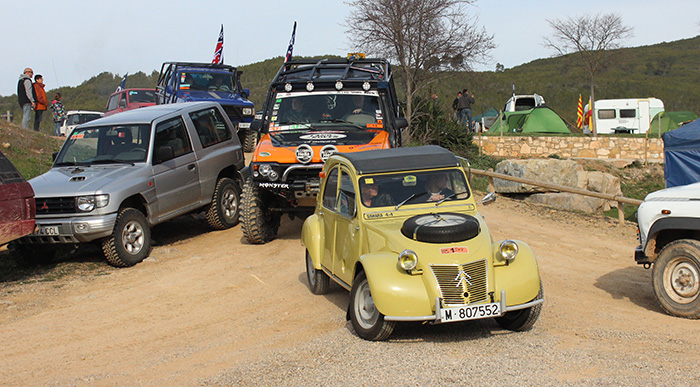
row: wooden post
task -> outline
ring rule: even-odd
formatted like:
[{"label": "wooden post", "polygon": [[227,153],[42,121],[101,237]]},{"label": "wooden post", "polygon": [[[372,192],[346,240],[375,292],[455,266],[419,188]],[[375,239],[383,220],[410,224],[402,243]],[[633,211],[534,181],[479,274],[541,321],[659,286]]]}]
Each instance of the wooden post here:
[{"label": "wooden post", "polygon": [[503,121],[502,117],[503,111],[499,111],[499,118],[500,134],[501,138],[503,135]]},{"label": "wooden post", "polygon": [[495,192],[494,178],[491,176],[489,176],[488,192]]},{"label": "wooden post", "polygon": [[483,114],[481,120],[481,125],[478,136],[479,140],[479,155],[482,155],[482,148],[483,144],[482,143],[482,139],[481,134],[484,128],[484,119]]},{"label": "wooden post", "polygon": [[617,202],[618,213],[618,217],[619,223],[620,225],[624,224],[625,220],[624,211],[624,203],[620,201]]}]

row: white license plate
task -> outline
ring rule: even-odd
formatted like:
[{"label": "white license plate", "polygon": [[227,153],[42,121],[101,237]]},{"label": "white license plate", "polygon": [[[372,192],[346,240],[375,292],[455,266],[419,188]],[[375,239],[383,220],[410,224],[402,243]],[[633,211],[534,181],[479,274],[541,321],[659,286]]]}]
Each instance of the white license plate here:
[{"label": "white license plate", "polygon": [[251,124],[246,122],[243,122],[239,123],[239,128],[246,128],[244,129],[250,128]]},{"label": "white license plate", "polygon": [[501,314],[500,303],[490,303],[488,304],[483,304],[470,306],[447,308],[441,309],[441,322],[449,322],[469,320],[480,319],[500,316]]},{"label": "white license plate", "polygon": [[55,236],[59,235],[59,226],[39,226],[38,230],[32,235],[40,235]]}]

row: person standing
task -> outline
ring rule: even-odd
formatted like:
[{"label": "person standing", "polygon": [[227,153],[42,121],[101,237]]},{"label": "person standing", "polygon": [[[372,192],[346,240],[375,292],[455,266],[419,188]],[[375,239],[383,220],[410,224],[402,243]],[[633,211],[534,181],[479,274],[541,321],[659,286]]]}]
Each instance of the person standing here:
[{"label": "person standing", "polygon": [[53,133],[54,136],[60,136],[60,129],[64,122],[66,117],[65,109],[61,101],[62,94],[56,91],[55,97],[51,104],[54,126]]},{"label": "person standing", "polygon": [[463,127],[467,128],[469,132],[472,132],[472,118],[471,105],[475,102],[474,95],[469,93],[469,89],[463,89],[462,96],[459,100],[458,105],[460,116],[460,120]]},{"label": "person standing", "polygon": [[30,68],[25,68],[24,72],[20,75],[17,88],[18,102],[22,110],[22,120],[21,127],[29,130],[29,123],[31,116],[31,110],[35,108],[36,104],[36,96],[32,82],[33,70]]},{"label": "person standing", "polygon": [[453,116],[455,120],[460,118],[458,108],[459,100],[462,96],[462,92],[460,91],[458,91],[457,96],[453,101],[452,105],[452,109],[454,110]]},{"label": "person standing", "polygon": [[45,86],[43,82],[43,75],[38,74],[34,77],[35,81],[33,85],[35,93],[36,99],[35,112],[34,131],[37,132],[39,131],[39,127],[42,119],[43,113],[47,110],[48,102],[45,90]]}]

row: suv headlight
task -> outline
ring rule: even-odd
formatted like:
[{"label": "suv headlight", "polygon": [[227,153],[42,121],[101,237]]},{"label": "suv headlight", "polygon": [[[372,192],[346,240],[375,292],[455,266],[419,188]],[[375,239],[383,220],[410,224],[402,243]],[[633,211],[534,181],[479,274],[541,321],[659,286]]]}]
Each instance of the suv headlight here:
[{"label": "suv headlight", "polygon": [[77,207],[79,211],[86,212],[92,211],[96,208],[100,208],[105,207],[109,204],[109,194],[103,194],[101,195],[94,195],[80,196],[76,198]]},{"label": "suv headlight", "polygon": [[501,244],[499,249],[501,257],[507,261],[512,261],[516,256],[518,252],[518,246],[516,242],[512,240],[504,240]]},{"label": "suv headlight", "polygon": [[407,271],[413,270],[417,265],[418,259],[417,255],[414,251],[410,250],[404,250],[399,254],[398,259],[399,264],[401,268]]},{"label": "suv headlight", "polygon": [[278,180],[280,176],[274,167],[270,164],[259,164],[255,170],[254,168],[254,176],[258,177],[258,174],[263,177],[264,177],[273,182]]},{"label": "suv headlight", "polygon": [[245,108],[242,108],[242,114],[247,116],[251,116],[254,115],[254,109],[249,107]]}]

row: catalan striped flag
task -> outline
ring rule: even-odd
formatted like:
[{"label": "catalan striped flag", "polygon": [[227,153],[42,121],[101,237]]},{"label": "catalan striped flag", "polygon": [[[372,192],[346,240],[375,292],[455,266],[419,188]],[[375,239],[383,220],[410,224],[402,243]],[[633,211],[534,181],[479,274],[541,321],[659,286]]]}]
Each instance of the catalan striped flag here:
[{"label": "catalan striped flag", "polygon": [[215,49],[214,56],[212,60],[213,65],[214,64],[222,64],[224,63],[223,52],[223,42],[224,36],[223,25],[222,23],[220,32]]},{"label": "catalan striped flag", "polygon": [[583,124],[583,111],[582,98],[581,93],[579,96],[577,110],[577,126],[579,129],[582,128]]}]

